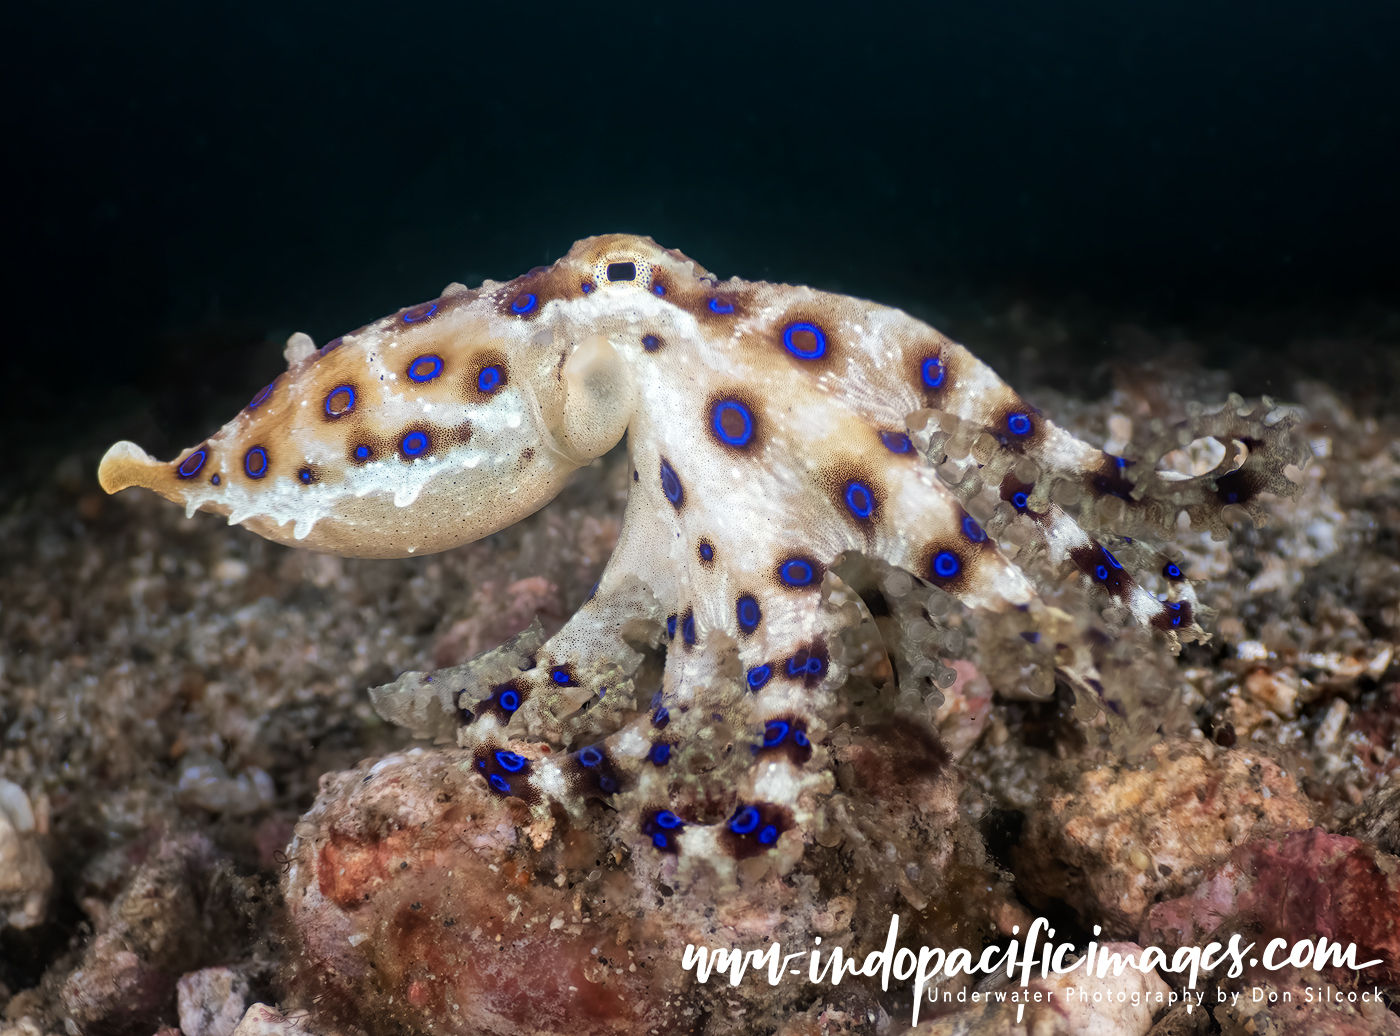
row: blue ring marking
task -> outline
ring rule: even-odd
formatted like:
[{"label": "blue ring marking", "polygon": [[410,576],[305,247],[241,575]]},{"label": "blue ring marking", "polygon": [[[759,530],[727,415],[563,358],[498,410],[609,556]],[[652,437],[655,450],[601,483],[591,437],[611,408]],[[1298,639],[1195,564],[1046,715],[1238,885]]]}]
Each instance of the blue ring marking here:
[{"label": "blue ring marking", "polygon": [[794,742],[800,747],[807,748],[810,744],[810,740],[804,731],[795,728],[792,735]]},{"label": "blue ring marking", "polygon": [[664,850],[669,847],[669,840],[666,835],[658,832],[652,835],[652,839],[653,843],[656,848]]},{"label": "blue ring marking", "polygon": [[708,305],[710,310],[715,313],[723,315],[733,313],[734,307],[732,303],[722,302],[717,298],[710,298]]},{"label": "blue ring marking", "polygon": [[986,533],[977,521],[969,515],[965,515],[962,520],[961,526],[963,534],[968,540],[974,543],[980,543],[986,541],[987,537]]},{"label": "blue ring marking", "polygon": [[[327,415],[332,418],[339,418],[352,411],[356,402],[356,393],[353,386],[347,384],[338,386],[325,396],[324,408]],[[346,394],[347,400],[344,406],[337,409],[333,408],[332,401],[342,393]]]},{"label": "blue ring marking", "polygon": [[357,460],[363,461],[368,459],[371,452],[369,446],[361,444],[356,447],[354,454]]},{"label": "blue ring marking", "polygon": [[585,281],[580,284],[582,292],[586,295],[591,293],[595,287],[591,282]]},{"label": "blue ring marking", "polygon": [[768,723],[765,730],[764,747],[771,748],[781,743],[788,735],[791,728],[787,721],[775,720]]},{"label": "blue ring marking", "polygon": [[532,311],[537,305],[537,296],[532,293],[526,293],[519,296],[511,302],[511,307],[512,311],[517,314],[524,314]]},{"label": "blue ring marking", "polygon": [[702,559],[707,562],[712,560],[714,555],[714,550],[712,545],[707,541],[702,541],[699,546],[699,552]]},{"label": "blue ring marking", "polygon": [[653,821],[657,826],[667,830],[675,830],[683,827],[683,821],[678,815],[669,810],[661,810],[654,816]]},{"label": "blue ring marking", "polygon": [[[747,407],[735,400],[723,400],[715,405],[712,415],[712,423],[713,431],[720,440],[729,445],[742,447],[748,444],[753,435],[753,418]],[[730,413],[737,414],[742,423],[742,431],[732,436],[725,430],[723,419],[725,415]]]},{"label": "blue ring marking", "polygon": [[617,791],[618,786],[616,780],[610,776],[603,775],[598,778],[598,786],[599,790],[607,794],[611,794]]},{"label": "blue ring marking", "polygon": [[592,745],[583,749],[579,752],[577,757],[579,762],[585,767],[594,768],[600,766],[604,760],[604,754]]},{"label": "blue ring marking", "polygon": [[1098,565],[1095,571],[1096,578],[1101,581],[1107,581],[1108,577],[1108,568],[1103,565]]},{"label": "blue ring marking", "polygon": [[669,761],[671,750],[671,745],[665,742],[654,745],[650,752],[648,757],[650,762],[657,766],[665,766]]},{"label": "blue ring marking", "polygon": [[494,392],[501,384],[503,379],[500,369],[495,366],[486,366],[480,371],[477,378],[477,383],[479,391],[486,393]]},{"label": "blue ring marking", "polygon": [[771,677],[771,666],[763,664],[749,669],[746,677],[748,685],[751,690],[756,691],[763,687]]},{"label": "blue ring marking", "polygon": [[695,621],[692,613],[687,613],[681,625],[682,635],[683,641],[688,645],[694,645],[696,641]]},{"label": "blue ring marking", "polygon": [[[813,360],[821,358],[826,352],[826,337],[824,331],[815,324],[808,322],[797,322],[788,326],[783,333],[783,342],[786,349],[793,355],[802,360]],[[812,334],[814,338],[814,346],[809,350],[802,350],[794,340],[794,335],[804,332]]]},{"label": "blue ring marking", "polygon": [[660,478],[663,490],[668,500],[675,506],[680,507],[684,495],[681,483],[673,468],[666,460],[662,459],[660,463]]},{"label": "blue ring marking", "polygon": [[245,454],[245,471],[250,478],[261,479],[266,476],[269,464],[268,454],[265,448],[256,445]]},{"label": "blue ring marking", "polygon": [[515,712],[520,706],[520,695],[515,689],[508,689],[501,692],[498,703],[502,709],[508,712]]},{"label": "blue ring marking", "polygon": [[271,395],[276,383],[270,383],[257,393],[248,404],[248,409],[255,409],[261,405]]},{"label": "blue ring marking", "polygon": [[511,794],[511,787],[504,777],[498,774],[490,774],[489,781],[494,788],[504,794]]},{"label": "blue ring marking", "polygon": [[411,308],[403,314],[402,319],[403,323],[408,324],[416,323],[429,318],[435,313],[438,307],[437,301],[428,304],[426,311],[421,304]]},{"label": "blue ring marking", "polygon": [[903,454],[912,450],[912,444],[907,434],[894,432],[880,431],[880,436],[882,443],[890,452]]},{"label": "blue ring marking", "polygon": [[1123,566],[1114,556],[1114,555],[1105,548],[1102,550],[1105,557],[1114,568],[1121,570]]},{"label": "blue ring marking", "polygon": [[728,823],[729,829],[733,832],[740,835],[747,835],[757,829],[761,821],[761,816],[758,810],[753,806],[749,805],[740,808]]},{"label": "blue ring marking", "polygon": [[1173,580],[1179,579],[1183,577],[1183,573],[1179,566],[1174,563],[1169,562],[1162,570],[1163,576],[1168,579]]},{"label": "blue ring marking", "polygon": [[[1180,613],[1182,606],[1180,602],[1164,602],[1167,608]],[[1178,614],[1172,617],[1171,625],[1176,626],[1180,625],[1182,620],[1182,616]]]},{"label": "blue ring marking", "polygon": [[677,616],[673,614],[667,617],[667,631],[668,639],[674,639],[676,630]]},{"label": "blue ring marking", "polygon": [[499,750],[494,753],[496,761],[502,768],[512,773],[519,772],[525,768],[528,762],[526,758],[516,753],[504,750]]},{"label": "blue ring marking", "polygon": [[211,484],[215,486],[221,485],[221,478],[219,474],[215,473],[211,478]]},{"label": "blue ring marking", "polygon": [[808,658],[805,656],[805,652],[800,652],[788,660],[786,668],[789,676],[795,677],[805,672],[807,667]]},{"label": "blue ring marking", "polygon": [[1227,494],[1227,503],[1236,503],[1238,499],[1238,493],[1232,491]]},{"label": "blue ring marking", "polygon": [[433,380],[441,374],[443,367],[443,362],[440,356],[429,354],[417,358],[409,365],[408,372],[410,379],[417,383],[423,383]]},{"label": "blue ring marking", "polygon": [[819,655],[809,655],[806,666],[806,670],[809,674],[820,675],[825,672],[826,664],[825,660]]},{"label": "blue ring marking", "polygon": [[736,601],[736,617],[741,630],[746,633],[751,633],[757,628],[761,621],[761,609],[756,599],[749,595],[743,595]]},{"label": "blue ring marking", "polygon": [[942,386],[946,378],[946,369],[937,355],[923,358],[920,368],[921,377],[925,385],[930,388],[938,388]]},{"label": "blue ring marking", "polygon": [[663,729],[669,723],[669,710],[664,706],[656,709],[652,720],[653,726],[659,729]]},{"label": "blue ring marking", "polygon": [[553,682],[561,686],[568,686],[573,682],[573,678],[566,667],[553,667],[550,671],[550,676]]},{"label": "blue ring marking", "polygon": [[310,468],[301,468],[298,473],[298,477],[303,484],[308,484],[312,481],[313,475]]},{"label": "blue ring marking", "polygon": [[664,285],[658,283],[653,285],[652,290],[655,295],[659,297],[664,297],[666,294],[666,289]]},{"label": "blue ring marking", "polygon": [[847,507],[857,519],[867,519],[872,515],[875,505],[873,494],[868,486],[858,481],[852,481],[847,487],[845,493],[845,502]]},{"label": "blue ring marking", "polygon": [[934,559],[932,566],[933,573],[941,578],[947,579],[956,576],[962,567],[959,558],[949,551],[943,551],[938,553]]},{"label": "blue ring marking", "polygon": [[182,479],[190,479],[197,475],[203,467],[207,457],[207,450],[199,449],[186,458],[176,469],[177,476]]},{"label": "blue ring marking", "polygon": [[429,437],[421,431],[413,431],[406,434],[401,443],[401,448],[405,455],[412,457],[418,456],[427,450],[429,446]]},{"label": "blue ring marking", "polygon": [[779,569],[779,578],[786,585],[790,587],[804,587],[810,585],[815,579],[815,570],[811,562],[802,558],[795,558],[784,562]]},{"label": "blue ring marking", "polygon": [[656,351],[660,346],[660,340],[656,335],[648,334],[642,337],[643,348],[647,351]]},{"label": "blue ring marking", "polygon": [[1019,491],[1012,496],[1011,501],[1014,507],[1019,511],[1025,511],[1028,506],[1028,494],[1023,491]]},{"label": "blue ring marking", "polygon": [[1025,436],[1031,432],[1033,426],[1030,417],[1024,413],[1017,412],[1007,416],[1007,428],[1014,436]]},{"label": "blue ring marking", "polygon": [[764,827],[757,837],[760,844],[768,845],[773,843],[777,838],[779,833],[776,826],[771,824]]}]

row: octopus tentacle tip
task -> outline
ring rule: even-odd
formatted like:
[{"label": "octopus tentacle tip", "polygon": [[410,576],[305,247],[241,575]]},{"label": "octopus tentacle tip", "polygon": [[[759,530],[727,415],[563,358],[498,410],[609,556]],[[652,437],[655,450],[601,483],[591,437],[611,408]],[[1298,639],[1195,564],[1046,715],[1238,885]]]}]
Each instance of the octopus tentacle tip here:
[{"label": "octopus tentacle tip", "polygon": [[98,474],[99,483],[104,491],[110,494],[134,486],[152,489],[157,489],[156,473],[160,467],[159,463],[136,444],[125,440],[114,444],[106,451],[99,465]]}]

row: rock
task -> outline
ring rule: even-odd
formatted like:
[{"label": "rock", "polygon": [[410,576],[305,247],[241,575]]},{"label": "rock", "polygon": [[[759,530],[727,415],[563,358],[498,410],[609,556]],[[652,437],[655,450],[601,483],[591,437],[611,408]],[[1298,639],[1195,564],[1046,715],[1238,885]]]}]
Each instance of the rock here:
[{"label": "rock", "polygon": [[1400,1036],[1400,1020],[1380,1002],[1376,1002],[1374,990],[1354,991],[1338,1001],[1335,988],[1329,996],[1324,989],[1287,981],[1263,983],[1246,988],[1241,995],[1215,1007],[1213,1012],[1224,1036]]},{"label": "rock", "polygon": [[[1330,979],[1352,986],[1374,982],[1384,986],[1400,983],[1400,860],[1355,839],[1315,828],[1276,838],[1261,839],[1236,849],[1229,861],[1204,879],[1191,895],[1157,904],[1151,910],[1143,929],[1142,939],[1173,945],[1203,944],[1224,925],[1285,939],[1289,943],[1321,936],[1344,946],[1355,942],[1357,963],[1380,958],[1383,963],[1358,974],[1349,970],[1331,969]],[[1267,944],[1260,940],[1260,955]]]},{"label": "rock", "polygon": [[40,848],[34,813],[27,795],[19,785],[0,778],[0,914],[8,926],[21,929],[35,926],[44,920],[53,883],[53,876]]},{"label": "rock", "polygon": [[247,978],[242,972],[226,967],[219,966],[188,973],[180,978],[177,984],[177,1000],[181,1031],[186,1036],[230,1036],[244,1015],[250,990]]},{"label": "rock", "polygon": [[1108,936],[1136,937],[1151,904],[1158,899],[1183,895],[1195,886],[1202,874],[1223,862],[1235,847],[1260,837],[1312,826],[1311,806],[1293,779],[1268,757],[1249,749],[1223,750],[1202,741],[1174,738],[1153,747],[1147,767],[1103,766],[1061,779],[1062,789],[1028,817],[1025,833],[1014,854],[1019,887],[1034,907],[1045,908],[1056,898],[1073,906],[1085,927],[1100,923]]},{"label": "rock", "polygon": [[[312,1031],[304,1027],[306,1016],[303,1011],[288,1017],[267,1004],[255,1003],[250,1006],[242,1019],[233,1030],[232,1036],[312,1036]],[[334,1031],[319,1026],[314,1032],[314,1036],[336,1036]]]},{"label": "rock", "polygon": [[87,945],[81,965],[69,975],[61,990],[61,1004],[78,1025],[124,1029],[153,1018],[172,1001],[178,976],[202,955],[200,901],[195,889],[195,873],[212,865],[213,846],[200,835],[162,841],[106,912],[106,924]]},{"label": "rock", "polygon": [[[975,845],[964,844],[957,806],[960,783],[937,739],[908,727],[833,732],[831,749],[841,788],[829,801],[827,821],[788,869],[762,857],[746,860],[726,886],[705,860],[625,853],[614,826],[629,822],[630,813],[599,808],[580,819],[557,815],[547,832],[520,801],[493,796],[463,750],[412,750],[324,778],[318,802],[298,826],[283,887],[299,944],[289,953],[288,1003],[312,1009],[316,1026],[502,1035],[688,1032],[702,1022],[714,1036],[776,1030],[820,999],[826,1012],[864,1019],[880,1012],[871,987],[849,977],[836,988],[789,980],[774,986],[752,972],[738,987],[719,974],[703,985],[682,964],[686,946],[763,951],[776,941],[792,953],[809,950],[818,936],[860,958],[884,945],[892,913],[901,913],[903,940],[913,945],[975,945],[1025,916],[1007,905],[1004,885],[979,866]],[[891,879],[888,859],[923,860]]]},{"label": "rock", "polygon": [[203,753],[191,752],[181,762],[176,796],[181,803],[198,807],[211,812],[239,816],[247,815],[271,807],[277,797],[272,778],[259,767],[248,767],[234,778],[218,759]]}]

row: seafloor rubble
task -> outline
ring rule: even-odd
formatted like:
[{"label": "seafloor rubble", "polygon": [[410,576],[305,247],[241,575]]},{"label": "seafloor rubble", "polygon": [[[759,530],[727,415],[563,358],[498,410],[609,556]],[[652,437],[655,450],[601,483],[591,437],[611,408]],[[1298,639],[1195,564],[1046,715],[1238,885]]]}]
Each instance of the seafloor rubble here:
[{"label": "seafloor rubble", "polygon": [[[1360,975],[1328,967],[1203,975],[1196,1012],[1140,997],[1182,987],[1177,975],[1108,977],[1124,1003],[1065,1004],[1062,978],[1036,979],[1030,990],[1062,994],[1026,1011],[963,997],[924,1005],[918,1032],[1400,1032],[1400,1017],[1347,992],[1400,989],[1400,796],[1394,780],[1400,731],[1400,419],[1358,418],[1332,388],[1305,381],[1277,394],[1306,406],[1315,456],[1298,499],[1275,503],[1269,526],[1237,528],[1228,543],[1185,532],[1175,543],[1214,618],[1212,643],[1171,656],[1154,636],[1100,615],[1071,587],[1055,603],[1076,619],[1120,708],[1102,711],[1063,688],[1046,701],[1018,694],[1005,635],[885,572],[887,594],[916,603],[893,618],[922,630],[960,675],[941,703],[900,700],[873,623],[867,624],[860,704],[829,739],[835,779],[822,827],[797,861],[755,861],[733,884],[637,882],[640,864],[616,853],[607,812],[537,845],[506,801],[487,795],[453,750],[416,743],[375,716],[365,691],[409,669],[442,668],[499,645],[537,619],[552,633],[586,596],[619,533],[627,471],[618,452],[591,467],[547,510],[482,542],[430,558],[351,562],[289,550],[138,493],[104,498],[79,453],[0,516],[0,731],[0,1034],[147,1034],[177,1026],[188,1036],[291,1032],[902,1033],[911,1015],[909,984],[711,981],[701,987],[681,965],[685,943],[810,951],[816,937],[859,958],[883,947],[891,913],[901,914],[905,944],[982,949],[1044,914],[1068,942],[1183,946],[1239,934],[1248,941],[1326,935],[1385,963]],[[1187,398],[1223,401],[1225,379],[1179,364],[1117,370],[1111,395],[1093,403],[1046,389],[1028,395],[1052,417],[1089,441],[1130,443],[1134,421],[1178,415]],[[922,646],[901,643],[906,667]]]}]

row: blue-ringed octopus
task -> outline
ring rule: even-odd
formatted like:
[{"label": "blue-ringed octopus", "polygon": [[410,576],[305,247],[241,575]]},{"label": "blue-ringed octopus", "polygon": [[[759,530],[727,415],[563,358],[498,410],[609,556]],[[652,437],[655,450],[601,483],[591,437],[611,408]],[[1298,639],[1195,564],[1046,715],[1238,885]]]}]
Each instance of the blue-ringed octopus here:
[{"label": "blue-ringed octopus", "polygon": [[[1295,492],[1286,468],[1305,462],[1289,410],[1231,404],[1159,433],[1159,455],[1124,459],[1082,442],[1045,418],[967,350],[901,310],[804,287],[718,279],[686,256],[643,237],[612,235],[581,240],[555,265],[475,289],[452,283],[437,299],[399,311],[317,349],[303,334],[288,342],[289,367],[214,436],[164,463],[126,441],[112,446],[100,465],[106,491],[143,485],[194,511],[209,510],[276,542],[353,557],[399,557],[445,550],[487,536],[546,505],[574,472],[626,438],[632,483],[620,540],[589,600],[553,638],[435,674],[409,674],[375,694],[381,711],[425,733],[454,732],[491,790],[532,805],[538,839],[549,837],[552,804],[576,815],[591,798],[630,808],[635,838],[654,852],[719,865],[759,854],[798,855],[816,800],[829,782],[821,751],[848,669],[840,634],[856,620],[833,599],[834,565],[856,553],[905,572],[978,612],[1019,615],[1030,651],[1048,619],[1026,559],[1048,560],[1172,644],[1204,637],[1193,587],[1172,557],[1141,541],[1141,534],[1172,534],[1184,512],[1193,527],[1223,531],[1229,507],[1258,516],[1260,494]],[[695,802],[681,791],[690,753],[708,753],[718,723],[740,731],[751,747],[720,798]],[[1204,436],[1236,445],[1235,457],[1198,476],[1158,470],[1157,456]],[[1095,675],[1063,653],[1041,659],[1092,692]],[[664,672],[638,684],[658,646],[664,646]],[[933,663],[924,678],[943,683],[952,674]],[[1004,547],[1015,528],[1023,530],[1014,558]]]}]

